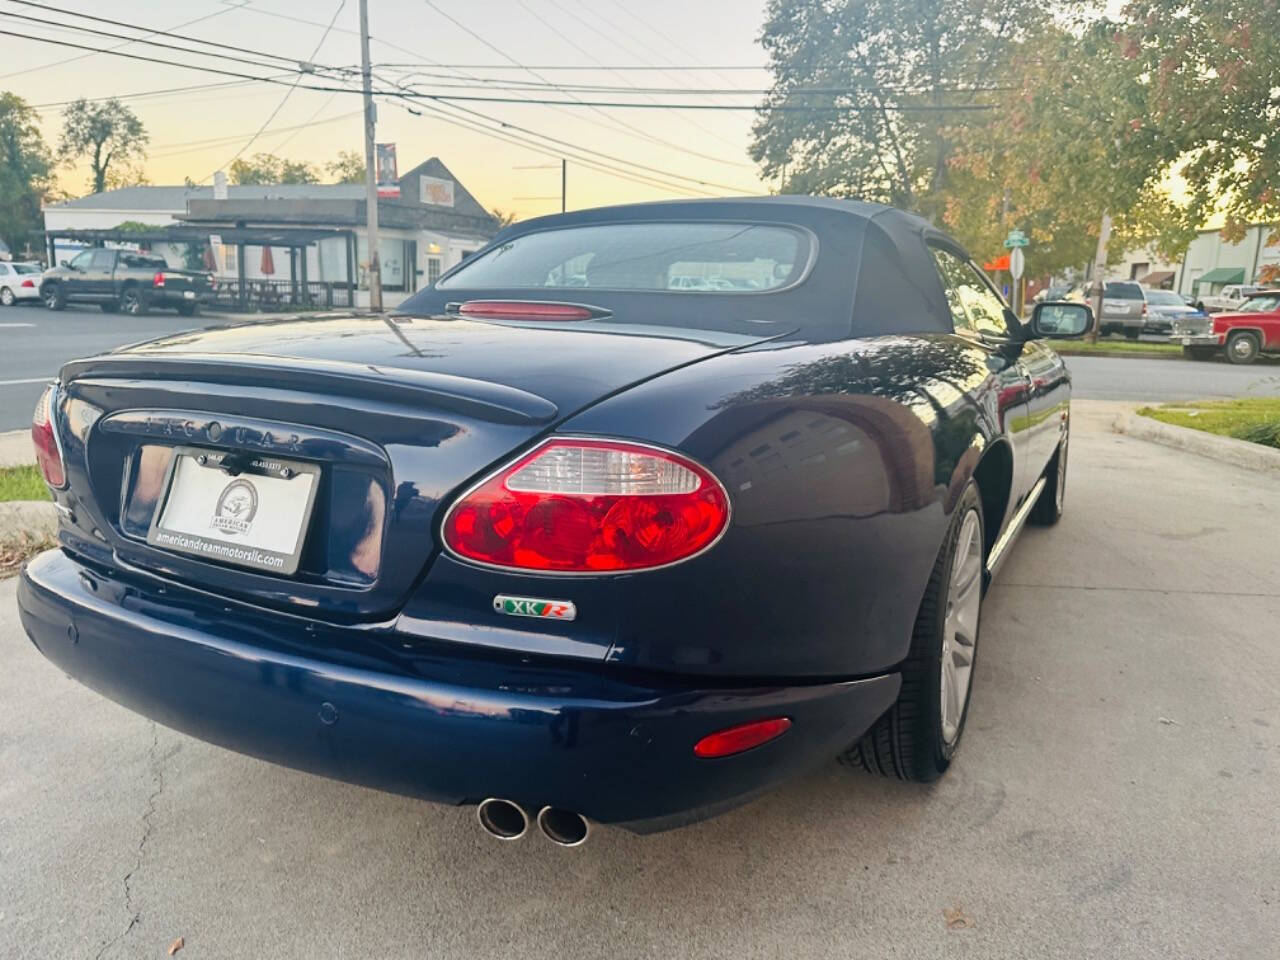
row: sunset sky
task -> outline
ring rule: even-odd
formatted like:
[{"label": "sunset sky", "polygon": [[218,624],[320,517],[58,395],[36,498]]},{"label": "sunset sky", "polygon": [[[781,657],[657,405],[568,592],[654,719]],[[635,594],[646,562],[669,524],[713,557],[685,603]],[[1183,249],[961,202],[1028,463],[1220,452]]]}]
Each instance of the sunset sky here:
[{"label": "sunset sky", "polygon": [[[152,137],[144,174],[154,184],[208,182],[237,155],[262,151],[322,165],[343,149],[363,151],[359,97],[353,93],[293,89],[288,57],[327,67],[359,67],[358,0],[204,0],[176,3],[118,0],[108,6],[77,0],[49,0],[52,10],[0,0],[0,29],[25,37],[0,36],[0,90],[10,90],[39,107],[46,140],[55,145],[63,101],[119,95],[141,118]],[[754,105],[768,79],[758,38],[765,0],[487,0],[370,0],[372,57],[383,86],[409,82],[426,91],[464,96]],[[379,106],[378,140],[397,143],[401,172],[432,155],[439,156],[483,204],[529,216],[559,210],[559,156],[569,152],[569,209],[619,202],[701,194],[729,195],[768,192],[747,154],[752,112],[566,107],[457,100],[411,104],[421,117],[390,101]],[[70,24],[142,38],[118,22],[234,46],[205,49],[255,63],[195,58],[169,49],[73,31],[53,24]],[[285,85],[272,85],[37,42],[36,37],[161,59],[195,62],[214,69],[283,79]],[[537,150],[463,128],[430,111],[447,111],[457,120],[489,127],[499,121],[510,125],[508,135],[530,140],[529,131],[564,142]],[[358,75],[317,72],[302,79],[302,85],[358,87]],[[61,185],[75,195],[86,191],[87,168],[62,169]],[[618,168],[621,159],[650,169],[625,168],[630,179],[587,167],[586,160]],[[138,97],[140,93],[213,84],[219,87]],[[61,10],[110,18],[111,24],[79,19]],[[681,97],[677,91],[728,91],[752,91]],[[182,40],[153,34],[148,40],[190,46]],[[565,84],[603,88],[556,91]]]}]

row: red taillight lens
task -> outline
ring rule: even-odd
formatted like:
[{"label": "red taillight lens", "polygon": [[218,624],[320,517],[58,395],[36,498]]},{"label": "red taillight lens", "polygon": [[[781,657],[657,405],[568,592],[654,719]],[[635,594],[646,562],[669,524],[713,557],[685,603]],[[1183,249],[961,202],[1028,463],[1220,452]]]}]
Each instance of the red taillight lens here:
[{"label": "red taillight lens", "polygon": [[27,279],[22,282],[21,286],[24,288],[34,288],[35,285],[33,280]]},{"label": "red taillight lens", "polygon": [[65,472],[55,431],[54,414],[55,386],[51,384],[45,390],[38,401],[33,415],[31,432],[37,463],[46,482],[52,487],[59,488],[65,486]]},{"label": "red taillight lens", "polygon": [[686,559],[710,546],[728,525],[729,502],[722,484],[700,465],[671,452],[624,441],[552,439],[480,484],[450,509],[443,523],[443,542],[461,558],[512,569],[574,573],[603,573],[650,569]]},{"label": "red taillight lens", "polygon": [[153,278],[153,287],[165,287],[165,275],[161,272],[157,272]]},{"label": "red taillight lens", "polygon": [[776,717],[735,726],[711,734],[701,739],[694,747],[694,754],[700,758],[715,758],[724,757],[743,752],[772,740],[786,732],[791,727],[791,720],[786,717]]},{"label": "red taillight lens", "polygon": [[569,321],[586,320],[604,313],[583,305],[533,301],[477,301],[466,301],[458,307],[458,313],[463,316],[494,319],[536,320],[545,321]]}]

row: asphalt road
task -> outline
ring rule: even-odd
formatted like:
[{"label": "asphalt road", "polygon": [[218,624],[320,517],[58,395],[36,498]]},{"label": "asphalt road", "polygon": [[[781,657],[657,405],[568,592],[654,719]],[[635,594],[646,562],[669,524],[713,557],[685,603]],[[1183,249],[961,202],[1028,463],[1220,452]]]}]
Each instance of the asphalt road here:
[{"label": "asphalt road", "polygon": [[1265,360],[1249,366],[1232,365],[1222,360],[1210,362],[1131,358],[1068,356],[1064,359],[1073,377],[1073,396],[1086,399],[1139,401],[1147,403],[1161,403],[1217,397],[1248,395],[1280,395],[1280,363]]},{"label": "asphalt road", "polygon": [[[0,957],[159,957],[176,936],[186,938],[180,960],[254,958],[775,958],[1258,958],[1274,956],[1280,929],[1280,840],[1274,807],[1280,792],[1280,590],[1273,576],[1280,481],[1106,432],[1104,412],[1076,405],[1067,516],[1055,529],[1027,531],[988,595],[968,738],[953,770],[933,788],[884,781],[829,765],[733,813],[675,832],[647,837],[599,828],[582,849],[560,850],[536,835],[505,845],[482,834],[470,810],[437,807],[308,776],[237,756],[156,726],[66,679],[31,647],[16,624],[11,580],[0,589]],[[949,909],[973,923],[948,929]]]},{"label": "asphalt road", "polygon": [[127,344],[201,326],[227,323],[224,317],[184,318],[171,311],[163,311],[141,317],[102,313],[96,306],[71,305],[63,312],[52,312],[39,305],[0,308],[0,432],[29,426],[32,411],[43,387],[65,362]]}]

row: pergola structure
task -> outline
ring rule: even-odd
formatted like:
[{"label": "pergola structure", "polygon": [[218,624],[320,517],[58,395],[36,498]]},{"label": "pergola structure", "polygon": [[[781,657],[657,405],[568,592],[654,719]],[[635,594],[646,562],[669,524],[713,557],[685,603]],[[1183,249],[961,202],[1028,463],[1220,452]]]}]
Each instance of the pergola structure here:
[{"label": "pergola structure", "polygon": [[350,303],[354,303],[356,279],[356,238],[353,230],[285,227],[193,226],[175,225],[143,230],[73,228],[48,230],[45,234],[50,266],[56,261],[55,240],[59,238],[79,242],[91,246],[102,246],[106,243],[152,244],[157,243],[207,245],[211,236],[218,236],[223,244],[237,247],[238,299],[242,309],[248,305],[248,284],[246,278],[245,247],[280,247],[289,249],[290,271],[290,285],[296,291],[300,284],[304,290],[308,283],[306,249],[323,240],[338,237],[344,238],[346,251],[346,284]]}]

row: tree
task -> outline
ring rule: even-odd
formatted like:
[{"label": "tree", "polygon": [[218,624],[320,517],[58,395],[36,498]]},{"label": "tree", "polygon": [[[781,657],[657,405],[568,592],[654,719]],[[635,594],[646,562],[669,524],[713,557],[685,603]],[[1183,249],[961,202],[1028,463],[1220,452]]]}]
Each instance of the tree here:
[{"label": "tree", "polygon": [[1130,0],[1116,34],[1124,54],[1147,76],[1147,108],[1150,126],[1185,154],[1178,167],[1189,188],[1188,216],[1202,223],[1218,213],[1225,217],[1227,239],[1240,239],[1251,221],[1273,222],[1280,219],[1280,72],[1280,3],[1268,0]]},{"label": "tree", "polygon": [[499,208],[495,207],[490,211],[491,215],[497,222],[499,228],[504,228],[516,222],[518,218],[518,214],[514,212],[506,212]]},{"label": "tree", "polygon": [[87,155],[90,163],[92,193],[100,193],[112,186],[112,175],[144,158],[149,137],[140,119],[128,108],[115,98],[102,102],[91,103],[84,99],[77,100],[66,109],[58,154],[60,159],[69,164]]},{"label": "tree", "polygon": [[333,178],[335,183],[344,184],[364,184],[366,177],[366,165],[364,155],[355,151],[340,151],[336,159],[325,165],[326,169]]},{"label": "tree", "polygon": [[752,155],[770,178],[786,173],[785,192],[829,194],[886,202],[936,219],[944,205],[957,135],[967,126],[989,120],[991,77],[1003,75],[1020,39],[1049,21],[1051,11],[1042,0],[923,0],[908,5],[895,0],[771,0],[761,42],[770,56],[774,82],[755,127]]},{"label": "tree", "polygon": [[231,164],[229,172],[230,181],[235,185],[311,184],[319,182],[319,174],[313,165],[305,161],[292,161],[267,153],[258,153],[249,158],[239,158]]},{"label": "tree", "polygon": [[37,128],[38,115],[23,99],[11,93],[0,93],[0,235],[15,253],[34,241],[42,226],[41,203],[50,194],[53,159]]}]

